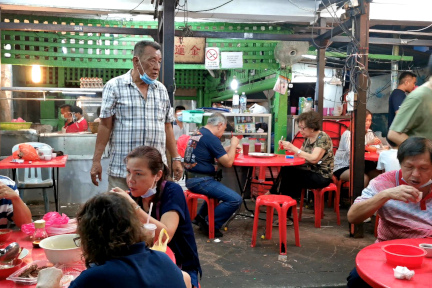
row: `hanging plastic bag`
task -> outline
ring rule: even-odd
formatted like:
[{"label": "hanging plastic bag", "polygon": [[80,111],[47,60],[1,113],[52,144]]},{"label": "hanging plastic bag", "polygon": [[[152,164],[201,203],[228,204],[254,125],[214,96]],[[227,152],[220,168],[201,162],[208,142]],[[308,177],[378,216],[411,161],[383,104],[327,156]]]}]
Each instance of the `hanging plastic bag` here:
[{"label": "hanging plastic bag", "polygon": [[187,146],[188,142],[190,138],[190,135],[188,135],[184,134],[179,137],[177,141],[177,150],[180,156],[184,158],[184,156]]},{"label": "hanging plastic bag", "polygon": [[[167,245],[169,240],[169,236],[167,232],[163,227],[162,230],[161,230],[157,241],[156,241],[151,249],[153,250],[160,251],[166,253],[167,249]],[[164,236],[166,237],[164,242],[163,240]]]},{"label": "hanging plastic bag", "polygon": [[258,114],[264,114],[268,113],[267,109],[263,106],[260,105],[256,103],[252,105],[249,109],[251,113]]}]

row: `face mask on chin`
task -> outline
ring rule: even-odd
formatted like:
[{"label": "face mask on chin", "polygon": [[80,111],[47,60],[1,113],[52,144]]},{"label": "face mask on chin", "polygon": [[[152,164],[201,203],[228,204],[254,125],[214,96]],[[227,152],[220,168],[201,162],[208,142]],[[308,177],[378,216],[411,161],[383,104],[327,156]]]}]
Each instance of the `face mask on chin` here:
[{"label": "face mask on chin", "polygon": [[149,188],[145,194],[140,196],[142,197],[140,198],[148,198],[156,194],[157,190],[157,184],[156,175],[155,178],[153,186],[154,186],[153,188]]},{"label": "face mask on chin", "polygon": [[142,65],[140,60],[138,58],[141,68],[143,69],[144,73],[143,75],[140,73],[138,69],[137,70],[140,76],[140,79],[145,83],[149,85],[154,84],[156,81],[156,79],[153,79],[151,78],[146,74],[144,69]]}]

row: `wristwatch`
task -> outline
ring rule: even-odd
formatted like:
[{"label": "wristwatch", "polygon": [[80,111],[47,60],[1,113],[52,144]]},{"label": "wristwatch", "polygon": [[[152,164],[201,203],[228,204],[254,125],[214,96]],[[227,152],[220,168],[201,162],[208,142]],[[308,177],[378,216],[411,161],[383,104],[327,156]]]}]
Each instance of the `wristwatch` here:
[{"label": "wristwatch", "polygon": [[301,152],[302,150],[300,148],[296,153],[297,157]]},{"label": "wristwatch", "polygon": [[173,156],[172,161],[178,161],[182,162],[183,158],[179,156],[180,157],[174,157]]}]

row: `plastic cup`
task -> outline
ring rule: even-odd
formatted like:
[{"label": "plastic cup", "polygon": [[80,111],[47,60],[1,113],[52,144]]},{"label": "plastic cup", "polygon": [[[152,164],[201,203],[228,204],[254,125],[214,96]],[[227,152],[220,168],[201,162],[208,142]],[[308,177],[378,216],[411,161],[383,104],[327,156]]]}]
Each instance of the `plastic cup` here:
[{"label": "plastic cup", "polygon": [[56,158],[57,156],[57,154],[55,153],[53,153],[51,154],[52,158]]},{"label": "plastic cup", "polygon": [[326,116],[330,114],[328,114],[329,112],[329,108],[325,108],[324,106],[323,111],[323,116]]},{"label": "plastic cup", "polygon": [[50,155],[46,155],[45,154],[44,159],[48,161],[52,159],[52,156]]},{"label": "plastic cup", "polygon": [[151,223],[147,223],[145,224],[144,225],[144,233],[146,237],[145,237],[147,242],[152,246],[154,242],[155,232],[157,228],[157,227],[155,224]]},{"label": "plastic cup", "polygon": [[243,143],[243,154],[244,156],[248,156],[249,150],[249,145],[250,147],[249,143]]},{"label": "plastic cup", "polygon": [[291,107],[291,115],[295,115],[296,113],[297,107]]},{"label": "plastic cup", "polygon": [[261,143],[255,143],[255,152],[261,152]]},{"label": "plastic cup", "polygon": [[334,108],[328,108],[329,110],[328,111],[328,115],[333,116],[334,114]]}]

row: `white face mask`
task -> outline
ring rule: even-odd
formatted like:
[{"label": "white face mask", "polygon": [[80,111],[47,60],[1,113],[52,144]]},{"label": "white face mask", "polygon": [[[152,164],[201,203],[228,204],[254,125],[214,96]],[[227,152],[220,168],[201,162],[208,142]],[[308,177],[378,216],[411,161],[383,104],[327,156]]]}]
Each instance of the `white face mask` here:
[{"label": "white face mask", "polygon": [[153,186],[154,186],[153,188],[149,188],[145,194],[140,196],[142,197],[140,198],[147,198],[152,196],[156,194],[157,190],[157,184],[156,175],[155,178]]}]

